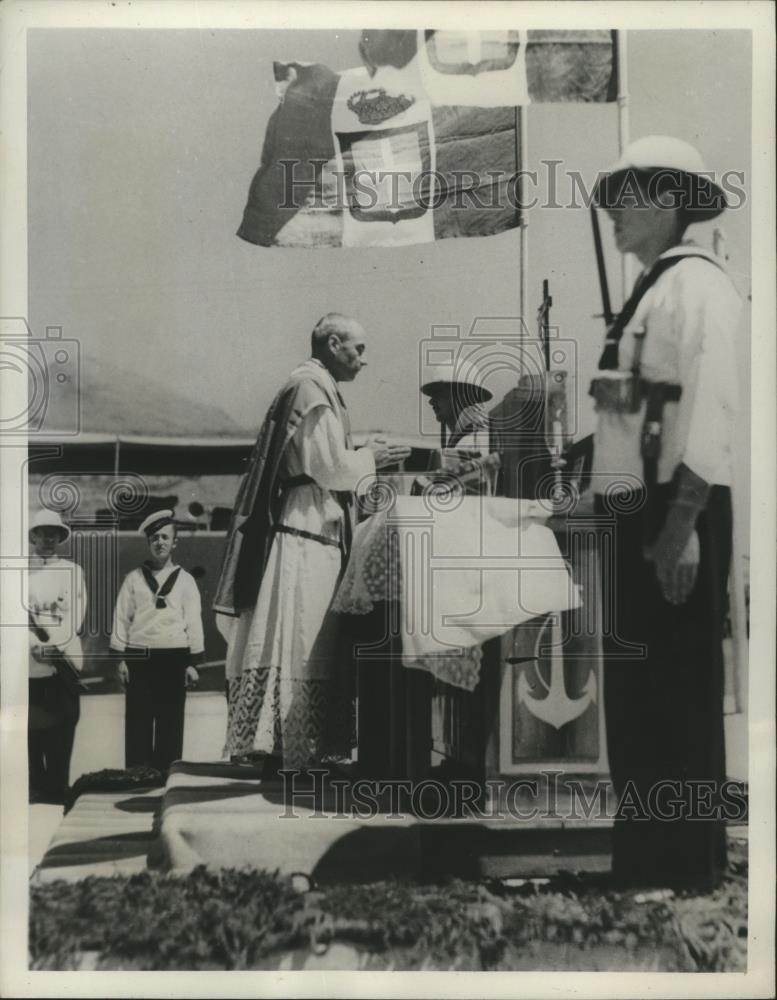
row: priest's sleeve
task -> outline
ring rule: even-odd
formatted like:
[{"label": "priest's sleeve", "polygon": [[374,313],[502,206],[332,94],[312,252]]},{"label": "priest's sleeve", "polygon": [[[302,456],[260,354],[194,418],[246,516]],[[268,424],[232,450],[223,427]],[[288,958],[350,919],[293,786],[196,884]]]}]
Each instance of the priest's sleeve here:
[{"label": "priest's sleeve", "polygon": [[374,480],[375,466],[373,452],[369,447],[356,450],[346,448],[344,431],[334,412],[329,407],[321,406],[308,413],[298,432],[301,439],[300,452],[304,471],[314,479],[319,486],[334,491],[365,492]]}]

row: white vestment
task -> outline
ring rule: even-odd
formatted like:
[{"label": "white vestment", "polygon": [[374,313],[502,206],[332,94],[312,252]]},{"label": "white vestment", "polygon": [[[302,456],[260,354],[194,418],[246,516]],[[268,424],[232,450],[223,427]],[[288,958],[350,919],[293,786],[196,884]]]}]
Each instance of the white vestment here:
[{"label": "white vestment", "polygon": [[229,717],[225,753],[238,756],[256,751],[281,754],[285,768],[308,768],[321,762],[324,756],[346,753],[350,738],[349,703],[337,675],[335,618],[327,613],[343,568],[339,541],[344,528],[345,509],[333,492],[363,492],[373,480],[375,470],[373,452],[367,448],[355,451],[347,446],[346,416],[323,404],[307,412],[285,450],[280,470],[282,482],[305,474],[315,481],[288,488],[278,524],[333,541],[333,545],[298,534],[279,532],[275,535],[254,609],[240,613],[228,645],[226,674],[229,685]]}]

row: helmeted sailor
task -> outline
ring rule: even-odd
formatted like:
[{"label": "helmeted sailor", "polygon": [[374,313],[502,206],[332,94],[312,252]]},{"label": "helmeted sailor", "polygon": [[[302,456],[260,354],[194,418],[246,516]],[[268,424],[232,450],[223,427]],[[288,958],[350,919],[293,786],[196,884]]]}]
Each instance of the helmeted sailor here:
[{"label": "helmeted sailor", "polygon": [[204,660],[204,648],[200,593],[195,579],[172,559],[178,541],[173,510],[159,510],[148,515],[137,530],[146,537],[150,558],[125,577],[116,601],[111,648],[125,658],[118,666],[119,679],[126,690],[125,713],[125,755],[127,767],[146,765],[163,771],[182,756],[186,689],[199,681],[196,665]]},{"label": "helmeted sailor", "polygon": [[[727,207],[724,192],[709,176],[698,152],[686,142],[666,136],[650,136],[632,143],[599,183],[595,197],[613,221],[617,249],[637,256],[644,269],[608,336],[592,390],[598,415],[592,468],[598,511],[614,523],[613,561],[602,566],[604,598],[614,609],[614,623],[605,638],[605,707],[609,762],[616,793],[640,800],[615,820],[613,874],[619,884],[709,887],[718,881],[726,861],[724,820],[705,818],[721,807],[719,792],[725,777],[722,641],[731,540],[731,486],[737,387],[737,353],[734,339],[740,310],[739,296],[715,255],[684,238],[687,225],[715,218]],[[709,783],[711,808],[702,817],[693,782]]]},{"label": "helmeted sailor", "polygon": [[62,804],[69,784],[69,771],[76,726],[80,715],[78,674],[82,668],[82,648],[79,636],[88,604],[82,567],[57,555],[57,550],[72,534],[56,511],[45,509],[36,514],[30,523],[29,540],[34,550],[29,559],[28,588],[29,632],[29,701],[28,724],[29,787],[31,800]]},{"label": "helmeted sailor", "polygon": [[365,365],[366,335],[358,321],[336,312],[322,316],[311,333],[311,357],[297,367],[278,393],[265,418],[236,500],[213,610],[235,617],[227,650],[228,722],[225,752],[234,759],[263,754],[267,775],[279,766],[306,769],[350,752],[349,691],[337,682],[332,615],[327,615],[350,545],[354,492],[367,490],[376,469],[398,463],[408,456],[410,449],[373,440],[358,452],[352,446],[347,409],[338,384],[354,380]]}]

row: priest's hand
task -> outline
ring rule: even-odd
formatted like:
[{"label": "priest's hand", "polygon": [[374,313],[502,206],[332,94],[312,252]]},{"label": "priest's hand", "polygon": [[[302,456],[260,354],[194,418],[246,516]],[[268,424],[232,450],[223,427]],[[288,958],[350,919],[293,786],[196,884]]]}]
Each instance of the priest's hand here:
[{"label": "priest's hand", "polygon": [[197,687],[199,680],[199,674],[197,670],[194,666],[190,665],[186,667],[186,678],[185,685],[187,689],[192,689]]},{"label": "priest's hand", "polygon": [[654,562],[657,580],[665,600],[676,605],[684,604],[688,599],[695,585],[700,555],[699,538],[695,529],[696,511],[690,508],[672,505],[669,509],[665,523],[652,549],[648,555]]},{"label": "priest's hand", "polygon": [[122,661],[118,666],[117,674],[120,685],[123,689],[127,688],[129,681],[129,671],[126,663]]},{"label": "priest's hand", "polygon": [[366,444],[373,452],[376,470],[398,465],[409,457],[411,452],[410,448],[404,445],[388,444],[385,438],[379,437],[374,437]]}]

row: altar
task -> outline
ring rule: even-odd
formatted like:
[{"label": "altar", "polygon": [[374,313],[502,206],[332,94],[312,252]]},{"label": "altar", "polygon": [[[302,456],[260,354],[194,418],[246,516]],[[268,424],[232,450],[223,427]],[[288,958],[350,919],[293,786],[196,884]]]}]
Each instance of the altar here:
[{"label": "altar", "polygon": [[422,496],[401,496],[386,490],[373,514],[356,527],[350,561],[332,607],[342,618],[345,654],[351,656],[357,680],[357,723],[360,773],[370,777],[419,780],[438,774],[482,780],[556,767],[564,771],[593,774],[605,771],[599,645],[600,619],[594,531],[584,520],[554,523],[548,503],[504,497],[466,496],[431,491]]}]

